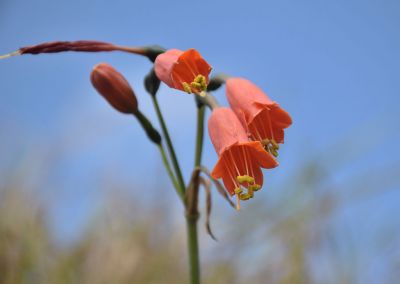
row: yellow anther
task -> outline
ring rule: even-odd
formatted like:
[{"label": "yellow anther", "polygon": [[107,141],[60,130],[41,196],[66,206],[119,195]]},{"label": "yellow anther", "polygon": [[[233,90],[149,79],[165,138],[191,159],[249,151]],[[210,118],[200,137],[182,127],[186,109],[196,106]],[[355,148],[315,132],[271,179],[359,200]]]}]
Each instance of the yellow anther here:
[{"label": "yellow anther", "polygon": [[202,87],[201,83],[195,82],[191,82],[190,86],[193,88],[201,90],[199,89],[202,89]]},{"label": "yellow anther", "polygon": [[269,147],[269,151],[274,157],[278,157],[278,153],[276,149],[272,147]]},{"label": "yellow anther", "polygon": [[243,193],[239,195],[239,199],[242,200],[247,200],[251,198],[251,196],[247,193]]},{"label": "yellow anther", "polygon": [[190,85],[186,82],[182,82],[182,84],[184,91],[188,93],[188,94],[192,93],[192,91]]},{"label": "yellow anther", "polygon": [[276,142],[273,138],[271,141],[272,146],[273,144],[274,149],[279,150],[280,147],[278,143],[276,143]]},{"label": "yellow anther", "polygon": [[257,184],[254,184],[249,186],[249,190],[254,191],[258,191],[261,187],[261,186]]},{"label": "yellow anther", "polygon": [[249,187],[248,190],[248,194],[250,197],[251,198],[252,198],[254,197],[254,193],[252,189]]},{"label": "yellow anther", "polygon": [[197,75],[195,79],[194,78],[194,82],[198,83],[202,84],[201,83],[205,81],[205,77],[202,75]]},{"label": "yellow anther", "polygon": [[197,75],[192,83],[191,82],[192,87],[193,87],[201,91],[205,91],[207,88],[207,84],[205,76],[201,75]]},{"label": "yellow anther", "polygon": [[243,189],[242,191],[242,188],[238,187],[234,189],[235,194],[238,194],[242,193]]},{"label": "yellow anther", "polygon": [[246,182],[250,183],[254,183],[254,178],[248,175],[243,175],[241,176],[237,176],[236,179],[239,183],[243,183]]},{"label": "yellow anther", "polygon": [[278,157],[278,152],[279,148],[280,148],[278,143],[273,139],[269,140],[270,139],[264,139],[260,141],[263,146],[264,146],[265,150],[271,153],[274,157]]},{"label": "yellow anther", "polygon": [[186,92],[190,94],[193,93],[202,95],[207,89],[207,81],[204,75],[197,75],[191,83],[183,82],[181,83],[184,90]]}]

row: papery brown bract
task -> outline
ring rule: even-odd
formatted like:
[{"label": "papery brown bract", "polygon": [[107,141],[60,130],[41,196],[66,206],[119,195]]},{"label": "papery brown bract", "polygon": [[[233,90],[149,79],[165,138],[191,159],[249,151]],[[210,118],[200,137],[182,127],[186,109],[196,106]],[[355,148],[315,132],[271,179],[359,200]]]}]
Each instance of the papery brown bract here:
[{"label": "papery brown bract", "polygon": [[123,75],[116,70],[110,65],[106,63],[101,63],[96,65],[93,69],[91,73],[91,81],[96,90],[110,103],[110,105],[120,112],[128,114],[136,114],[138,107],[138,103],[135,95],[133,90]]}]

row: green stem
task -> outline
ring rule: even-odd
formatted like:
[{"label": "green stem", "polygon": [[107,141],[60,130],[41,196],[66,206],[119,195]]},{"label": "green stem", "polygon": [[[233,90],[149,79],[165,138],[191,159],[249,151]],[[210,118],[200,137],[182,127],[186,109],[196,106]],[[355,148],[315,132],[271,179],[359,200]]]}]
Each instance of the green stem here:
[{"label": "green stem", "polygon": [[[195,180],[195,186],[197,187],[194,191],[195,197],[193,202],[196,204],[190,204],[190,209],[186,217],[187,219],[187,227],[188,247],[189,255],[190,275],[190,279],[192,284],[200,284],[200,272],[199,251],[198,246],[197,225],[198,217],[197,205],[197,201],[198,187],[199,183]],[[197,100],[198,104],[197,119],[196,148],[195,153],[195,159],[194,168],[200,166],[203,146],[204,126],[205,106]]]},{"label": "green stem", "polygon": [[183,177],[180,168],[170,137],[162,114],[157,100],[156,96],[151,96],[157,115],[159,121],[166,141],[168,150],[170,155],[177,179],[177,181],[179,185],[179,194],[180,196],[184,196],[185,192],[185,185]]},{"label": "green stem", "polygon": [[194,166],[196,167],[200,166],[203,146],[204,130],[204,125],[205,107],[206,106],[202,105],[198,108],[197,117],[197,129],[196,144],[195,161]]},{"label": "green stem", "polygon": [[169,162],[165,152],[165,150],[162,144],[161,143],[157,145],[159,149],[162,157],[163,163],[172,182],[181,200],[184,200],[184,196],[180,190],[178,189],[180,188],[178,183],[175,177]]},{"label": "green stem", "polygon": [[199,284],[200,282],[200,276],[199,253],[198,247],[197,228],[197,218],[193,218],[187,217],[187,225],[188,247],[189,253],[190,275],[190,283],[193,284]]}]

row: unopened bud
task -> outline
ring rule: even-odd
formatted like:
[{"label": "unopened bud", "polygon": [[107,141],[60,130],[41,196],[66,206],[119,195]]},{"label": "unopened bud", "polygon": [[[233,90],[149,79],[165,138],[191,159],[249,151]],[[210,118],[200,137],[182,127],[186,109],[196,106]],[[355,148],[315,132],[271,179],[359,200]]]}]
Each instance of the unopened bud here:
[{"label": "unopened bud", "polygon": [[91,75],[91,81],[96,90],[117,110],[123,113],[130,114],[135,114],[138,109],[138,103],[135,95],[133,90],[123,75],[116,70],[110,65],[105,63],[100,63],[93,68]]},{"label": "unopened bud", "polygon": [[144,85],[146,90],[150,95],[155,96],[159,88],[161,80],[160,82],[159,78],[156,75],[153,67],[148,74],[146,76],[144,80]]}]

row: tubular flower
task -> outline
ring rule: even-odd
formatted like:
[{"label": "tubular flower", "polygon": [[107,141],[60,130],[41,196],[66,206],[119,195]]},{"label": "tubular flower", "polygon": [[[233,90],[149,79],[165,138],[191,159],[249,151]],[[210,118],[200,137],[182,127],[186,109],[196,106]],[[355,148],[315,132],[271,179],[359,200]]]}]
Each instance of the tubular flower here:
[{"label": "tubular flower", "polygon": [[[222,178],[225,186],[230,195],[236,195],[237,199],[237,209],[240,210],[240,200],[246,200],[254,196],[254,192],[260,189],[263,183],[263,176],[261,168],[273,168],[278,165],[277,161],[267,152],[264,149],[262,145],[259,141],[249,141],[248,137],[245,130],[232,110],[228,108],[217,108],[213,110],[208,122],[208,127],[210,138],[219,157],[218,161],[211,174],[213,178],[217,179]],[[244,188],[248,190],[244,193]]]},{"label": "tubular flower", "polygon": [[273,101],[258,87],[248,80],[240,78],[231,78],[226,81],[226,95],[230,105],[246,129],[250,138],[255,141],[260,141],[264,145],[265,149],[272,153],[275,157],[278,155],[277,151],[279,147],[278,143],[284,143],[284,129],[288,127],[292,124],[292,120],[289,114],[280,107],[278,103]]},{"label": "tubular flower", "polygon": [[190,49],[184,52],[177,49],[171,49],[157,56],[154,67],[155,68],[155,72],[158,78],[170,87],[190,93],[200,93],[206,90],[209,81],[208,77],[212,68],[195,49]]}]

